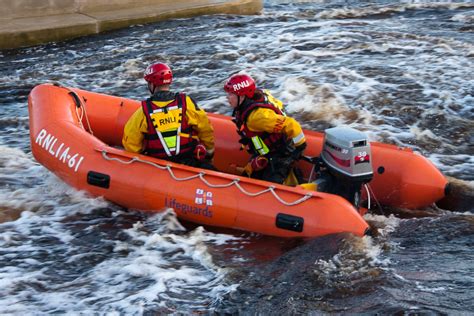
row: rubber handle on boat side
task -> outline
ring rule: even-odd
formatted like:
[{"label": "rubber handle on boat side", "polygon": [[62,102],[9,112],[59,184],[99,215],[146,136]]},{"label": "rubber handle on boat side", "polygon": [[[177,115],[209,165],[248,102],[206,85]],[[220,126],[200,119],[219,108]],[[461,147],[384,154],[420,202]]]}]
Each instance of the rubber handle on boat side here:
[{"label": "rubber handle on boat side", "polygon": [[109,175],[93,171],[89,171],[87,175],[87,182],[88,184],[108,189],[110,185],[110,177]]}]

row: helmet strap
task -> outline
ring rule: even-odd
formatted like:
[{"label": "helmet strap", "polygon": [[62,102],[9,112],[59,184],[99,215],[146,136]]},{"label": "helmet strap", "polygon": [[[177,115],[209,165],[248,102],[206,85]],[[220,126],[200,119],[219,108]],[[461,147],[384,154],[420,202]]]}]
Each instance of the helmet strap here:
[{"label": "helmet strap", "polygon": [[238,107],[244,102],[245,98],[245,97],[246,96],[242,95],[243,96],[237,95],[237,107]]},{"label": "helmet strap", "polygon": [[153,83],[149,82],[148,83],[148,87],[150,94],[152,94],[153,95],[156,88],[156,87]]}]

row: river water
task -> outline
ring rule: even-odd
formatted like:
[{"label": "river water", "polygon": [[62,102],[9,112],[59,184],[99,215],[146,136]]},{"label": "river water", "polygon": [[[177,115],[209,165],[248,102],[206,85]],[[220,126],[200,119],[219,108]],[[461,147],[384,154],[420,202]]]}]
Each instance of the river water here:
[{"label": "river water", "polygon": [[223,81],[232,73],[245,71],[255,77],[259,85],[269,89],[286,103],[288,112],[300,121],[305,128],[316,130],[346,124],[366,132],[370,139],[412,148],[426,156],[446,175],[472,197],[474,186],[474,4],[468,2],[374,1],[266,1],[263,14],[255,16],[204,16],[143,25],[60,43],[0,52],[0,314],[104,313],[133,315],[167,313],[293,314],[302,313],[358,313],[410,315],[431,314],[470,314],[474,312],[474,220],[472,199],[419,210],[383,209],[383,213],[365,215],[375,232],[374,236],[361,238],[343,234],[308,240],[287,240],[234,231],[217,230],[179,222],[171,209],[153,215],[126,209],[70,188],[35,161],[31,155],[28,130],[27,94],[36,84],[54,82],[88,90],[137,99],[145,97],[147,93],[142,76],[145,67],[153,61],[164,61],[172,66],[175,76],[174,88],[187,91],[209,112],[230,114],[222,88]]}]

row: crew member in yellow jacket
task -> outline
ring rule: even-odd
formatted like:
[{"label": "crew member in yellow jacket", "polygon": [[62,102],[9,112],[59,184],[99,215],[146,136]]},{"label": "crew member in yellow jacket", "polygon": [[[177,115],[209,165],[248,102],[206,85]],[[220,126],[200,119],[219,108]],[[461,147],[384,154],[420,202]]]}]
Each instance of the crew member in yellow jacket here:
[{"label": "crew member in yellow jacket", "polygon": [[244,74],[238,74],[230,77],[224,85],[229,104],[233,109],[234,122],[237,126],[238,132],[241,137],[240,141],[252,156],[244,171],[251,177],[268,181],[293,185],[297,184],[295,173],[295,163],[301,156],[306,146],[305,136],[299,123],[293,118],[286,116],[283,110],[283,105],[281,101],[275,98],[266,90],[257,89],[253,78]]},{"label": "crew member in yellow jacket", "polygon": [[196,102],[189,96],[183,93],[175,93],[170,91],[170,86],[172,82],[172,72],[168,65],[161,63],[156,63],[151,65],[146,69],[144,78],[147,82],[151,97],[143,101],[140,108],[133,114],[125,125],[122,143],[125,149],[130,152],[143,153],[155,157],[196,167],[211,169],[215,169],[211,162],[214,151],[214,140],[213,129],[205,111],[199,108]]}]

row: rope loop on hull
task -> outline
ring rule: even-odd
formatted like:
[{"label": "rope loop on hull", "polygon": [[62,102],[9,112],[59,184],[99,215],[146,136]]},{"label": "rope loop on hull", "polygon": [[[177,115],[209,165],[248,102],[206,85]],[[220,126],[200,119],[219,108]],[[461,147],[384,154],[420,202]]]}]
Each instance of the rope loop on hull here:
[{"label": "rope loop on hull", "polygon": [[213,184],[208,181],[205,178],[206,173],[202,171],[194,175],[187,177],[183,177],[181,178],[175,175],[170,164],[164,166],[150,161],[144,160],[138,157],[134,157],[129,160],[124,160],[119,158],[111,157],[107,154],[110,154],[105,150],[101,150],[102,156],[105,160],[110,161],[114,161],[122,164],[129,165],[136,162],[141,163],[147,164],[157,168],[161,170],[167,170],[172,179],[176,181],[187,181],[192,180],[198,178],[204,183],[208,186],[212,188],[225,188],[230,187],[234,185],[244,194],[251,197],[255,197],[269,192],[274,196],[276,200],[283,204],[287,206],[294,206],[302,203],[312,197],[312,193],[307,193],[300,198],[294,201],[290,202],[284,200],[277,194],[275,186],[270,186],[267,188],[258,192],[253,193],[245,190],[240,183],[240,179],[238,178],[233,179],[232,181],[226,184]]}]

